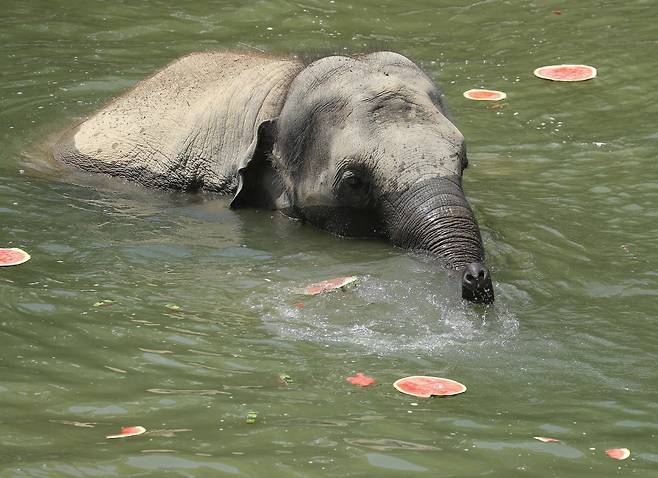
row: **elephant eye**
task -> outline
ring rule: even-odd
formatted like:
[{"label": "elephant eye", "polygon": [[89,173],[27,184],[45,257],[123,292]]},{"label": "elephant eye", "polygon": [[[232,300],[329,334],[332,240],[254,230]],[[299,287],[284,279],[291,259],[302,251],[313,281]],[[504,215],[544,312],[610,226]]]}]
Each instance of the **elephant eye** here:
[{"label": "elephant eye", "polygon": [[369,182],[366,175],[359,170],[349,169],[340,174],[336,186],[336,194],[339,201],[352,206],[362,206],[366,204],[370,195],[370,191]]},{"label": "elephant eye", "polygon": [[355,173],[351,171],[347,171],[343,176],[343,181],[349,188],[354,190],[358,189],[362,187],[364,183],[362,179]]}]

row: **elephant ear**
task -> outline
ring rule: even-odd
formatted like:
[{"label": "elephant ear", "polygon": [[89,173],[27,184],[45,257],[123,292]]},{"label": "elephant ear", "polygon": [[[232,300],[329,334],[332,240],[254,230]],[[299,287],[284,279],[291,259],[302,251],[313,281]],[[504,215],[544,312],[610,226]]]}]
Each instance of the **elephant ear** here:
[{"label": "elephant ear", "polygon": [[238,170],[238,183],[236,192],[230,204],[231,209],[250,206],[268,209],[284,209],[288,207],[289,203],[285,185],[285,180],[277,170],[273,150],[277,127],[276,119],[263,121],[258,127],[256,136],[249,147],[244,164]]}]

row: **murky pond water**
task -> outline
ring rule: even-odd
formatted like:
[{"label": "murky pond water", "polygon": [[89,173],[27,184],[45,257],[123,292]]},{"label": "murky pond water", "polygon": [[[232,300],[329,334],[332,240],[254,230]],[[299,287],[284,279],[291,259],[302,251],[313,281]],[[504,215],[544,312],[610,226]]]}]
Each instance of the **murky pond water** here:
[{"label": "murky pond water", "polygon": [[[658,172],[656,3],[652,1],[513,2],[509,1],[223,1],[31,1],[6,3],[0,16],[0,145],[0,247],[21,247],[33,254],[30,263],[0,270],[0,477],[165,476],[277,476],[559,477],[658,476]],[[470,161],[464,184],[481,226],[497,292],[497,304],[487,309],[461,303],[454,281],[427,259],[375,241],[341,240],[268,211],[228,211],[225,202],[208,197],[148,191],[122,183],[43,170],[41,143],[173,59],[191,51],[224,48],[274,52],[329,53],[393,48],[417,60],[441,85],[456,122],[468,140]],[[396,392],[390,384],[399,377],[416,374],[446,376],[467,384],[468,393],[448,399],[415,399]],[[537,65],[586,62],[599,68],[597,80],[573,84],[551,83],[531,76]],[[311,298],[299,297],[299,288],[312,281],[357,274],[360,282],[349,290]],[[460,93],[475,86],[505,90],[509,99],[496,105],[465,100]],[[150,433],[125,440],[104,439],[126,425],[144,425]],[[378,384],[361,390],[345,381],[357,371],[376,377]],[[614,462],[603,451],[619,446],[631,449],[630,459]],[[562,442],[545,444],[532,439],[535,435],[559,438]],[[110,306],[93,307],[100,300],[113,300]],[[255,423],[247,423],[248,412],[257,412]]]}]

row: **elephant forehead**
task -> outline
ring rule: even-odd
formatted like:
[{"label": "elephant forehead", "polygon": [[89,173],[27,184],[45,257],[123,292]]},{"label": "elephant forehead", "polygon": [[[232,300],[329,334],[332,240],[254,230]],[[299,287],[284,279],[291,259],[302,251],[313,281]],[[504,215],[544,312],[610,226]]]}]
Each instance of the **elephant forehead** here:
[{"label": "elephant forehead", "polygon": [[397,54],[389,54],[407,61],[395,63],[385,63],[374,61],[372,55],[354,58],[339,56],[326,57],[316,61],[306,67],[297,77],[291,86],[289,98],[299,101],[312,103],[316,101],[322,102],[328,96],[336,95],[348,100],[363,100],[368,98],[375,99],[384,94],[392,92],[411,99],[418,95],[429,96],[438,95],[438,90],[436,86],[413,62]]},{"label": "elephant forehead", "polygon": [[391,126],[379,131],[366,133],[361,127],[350,127],[342,129],[331,142],[331,155],[338,164],[350,163],[363,164],[372,168],[375,175],[385,180],[395,178],[412,182],[421,177],[428,178],[432,177],[461,175],[462,158],[465,153],[461,133],[455,128],[445,134],[438,129],[420,125],[412,125],[403,128]]},{"label": "elephant forehead", "polygon": [[378,71],[376,74],[358,74],[351,73],[336,80],[334,85],[329,85],[317,93],[318,104],[322,104],[322,100],[332,96],[343,103],[343,113],[349,113],[353,121],[371,121],[377,123],[391,122],[400,124],[408,122],[450,123],[444,114],[440,99],[440,93],[436,86],[424,76],[417,75],[407,78],[384,74]]},{"label": "elephant forehead", "polygon": [[431,98],[439,93],[435,85],[425,77],[419,75],[407,76],[387,74],[383,72],[370,72],[366,70],[358,73],[353,72],[336,80],[340,84],[338,90],[357,101],[380,102],[394,100],[416,103],[424,103],[428,106],[432,105]]}]

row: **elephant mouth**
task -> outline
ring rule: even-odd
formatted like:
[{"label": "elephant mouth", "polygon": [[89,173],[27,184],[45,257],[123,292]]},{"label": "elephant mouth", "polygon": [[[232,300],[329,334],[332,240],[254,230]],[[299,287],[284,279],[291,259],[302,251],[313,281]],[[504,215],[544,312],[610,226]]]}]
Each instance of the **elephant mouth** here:
[{"label": "elephant mouth", "polygon": [[340,237],[371,239],[385,238],[386,234],[379,215],[377,211],[373,209],[359,209],[348,207],[324,206],[308,206],[303,209],[302,215],[304,219],[314,226],[322,229]]}]

